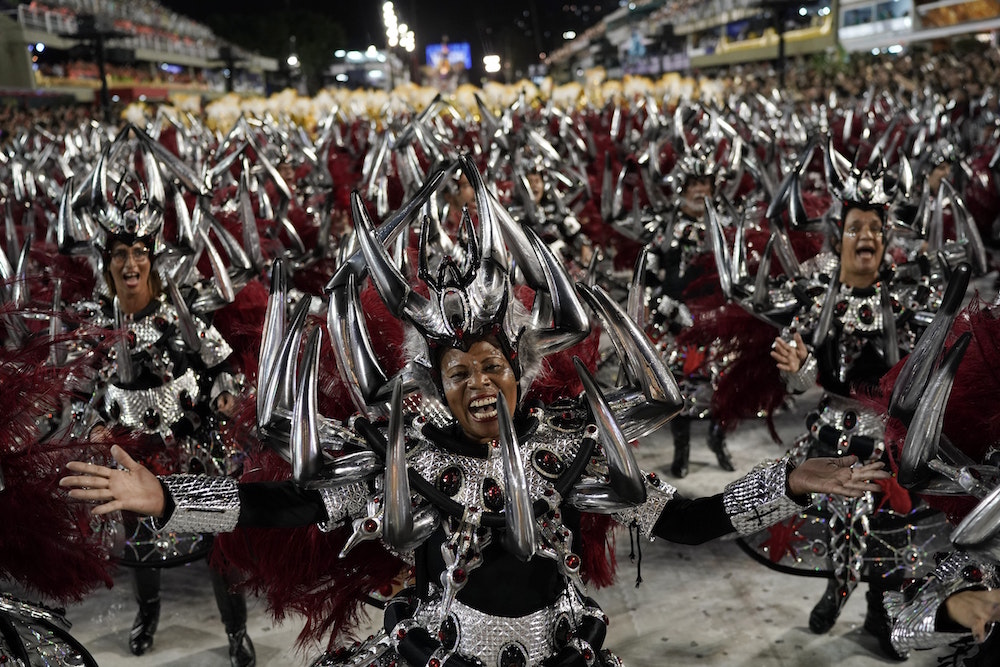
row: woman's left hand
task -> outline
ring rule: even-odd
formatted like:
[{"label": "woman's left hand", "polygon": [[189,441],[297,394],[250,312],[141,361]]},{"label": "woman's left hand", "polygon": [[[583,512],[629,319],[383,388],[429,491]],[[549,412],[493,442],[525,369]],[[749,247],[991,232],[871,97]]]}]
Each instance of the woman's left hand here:
[{"label": "woman's left hand", "polygon": [[856,466],[858,459],[855,455],[837,458],[827,457],[806,459],[788,474],[787,482],[791,495],[795,496],[810,493],[835,494],[850,497],[859,497],[868,491],[878,492],[882,489],[874,480],[892,478],[891,473],[885,470],[881,461]]}]

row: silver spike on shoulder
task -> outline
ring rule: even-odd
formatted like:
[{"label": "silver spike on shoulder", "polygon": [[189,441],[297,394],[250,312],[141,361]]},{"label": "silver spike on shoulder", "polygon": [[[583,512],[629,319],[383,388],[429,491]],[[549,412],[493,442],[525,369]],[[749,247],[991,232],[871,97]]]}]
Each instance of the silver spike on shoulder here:
[{"label": "silver spike on shoulder", "polygon": [[413,531],[413,516],[410,487],[407,475],[406,452],[404,434],[402,396],[402,383],[398,378],[393,381],[389,412],[388,438],[384,478],[385,483],[383,526],[383,537],[392,547],[399,548],[411,542]]},{"label": "silver spike on shoulder", "polygon": [[631,449],[615,418],[607,401],[586,367],[578,358],[574,357],[574,363],[578,376],[583,384],[585,396],[592,413],[605,456],[607,460],[611,487],[620,498],[629,503],[637,505],[643,503],[647,497],[642,473]]},{"label": "silver spike on shoulder", "polygon": [[322,340],[322,327],[315,327],[309,334],[301,363],[300,377],[297,387],[291,421],[290,446],[294,479],[301,482],[313,477],[322,469],[322,457],[319,434],[319,422],[317,400],[317,379],[319,364],[319,350]]},{"label": "silver spike on shoulder", "polygon": [[934,374],[925,391],[909,425],[901,456],[898,477],[900,484],[907,488],[916,486],[926,481],[928,474],[927,463],[938,455],[944,414],[959,364],[971,339],[971,334],[965,332],[946,354],[941,366]]}]

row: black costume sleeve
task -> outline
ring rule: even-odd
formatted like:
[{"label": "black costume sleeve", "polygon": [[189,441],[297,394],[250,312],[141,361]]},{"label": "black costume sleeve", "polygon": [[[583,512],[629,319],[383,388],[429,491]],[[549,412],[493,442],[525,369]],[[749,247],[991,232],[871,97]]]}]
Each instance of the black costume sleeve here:
[{"label": "black costume sleeve", "polygon": [[734,528],[723,506],[722,493],[707,497],[692,499],[676,496],[666,503],[652,531],[653,536],[677,543],[691,545],[700,544],[733,532]]},{"label": "black costume sleeve", "polygon": [[240,513],[238,525],[242,527],[288,527],[303,526],[328,520],[327,513],[319,491],[310,489],[305,489],[290,481],[266,482],[244,483],[239,485]]},{"label": "black costume sleeve", "polygon": [[[240,504],[240,513],[237,525],[241,527],[296,527],[327,521],[328,515],[320,493],[315,490],[303,488],[291,481],[242,483],[238,484],[238,493]],[[161,479],[160,483],[164,498],[164,511],[160,520],[160,524],[165,524],[173,514],[176,508],[176,503],[166,484]]]}]

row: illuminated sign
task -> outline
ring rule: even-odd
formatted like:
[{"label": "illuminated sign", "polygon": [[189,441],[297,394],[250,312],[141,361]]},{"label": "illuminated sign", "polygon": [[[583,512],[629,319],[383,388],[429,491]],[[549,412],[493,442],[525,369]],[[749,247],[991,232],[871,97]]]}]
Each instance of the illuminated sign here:
[{"label": "illuminated sign", "polygon": [[467,70],[471,69],[472,65],[471,47],[469,43],[461,42],[459,43],[437,44],[428,45],[426,48],[426,60],[427,64],[437,69],[441,66],[443,62],[446,62],[453,68],[460,66]]}]

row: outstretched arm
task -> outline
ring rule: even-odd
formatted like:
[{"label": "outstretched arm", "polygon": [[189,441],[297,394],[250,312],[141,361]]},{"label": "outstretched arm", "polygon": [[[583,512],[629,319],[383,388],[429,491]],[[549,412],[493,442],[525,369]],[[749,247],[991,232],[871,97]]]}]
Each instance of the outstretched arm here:
[{"label": "outstretched arm", "polygon": [[931,574],[902,592],[885,593],[884,603],[891,622],[891,640],[897,651],[933,648],[967,638],[970,632],[977,642],[984,642],[990,634],[993,623],[1000,621],[1000,591],[993,559],[968,552],[956,551],[940,562]]},{"label": "outstretched arm", "polygon": [[99,504],[91,510],[96,515],[122,510],[164,519],[174,531],[196,527],[199,532],[227,532],[237,525],[256,527],[292,527],[320,523],[323,530],[328,530],[342,521],[365,511],[369,488],[364,481],[331,489],[316,490],[303,488],[290,481],[262,482],[239,484],[230,478],[193,475],[173,475],[160,480],[116,445],[110,452],[122,469],[75,461],[68,464],[70,471],[78,474],[61,478],[60,486],[70,488],[69,497]]},{"label": "outstretched arm", "polygon": [[[791,470],[786,459],[760,465],[745,476],[729,484],[721,494],[703,498],[690,499],[677,495],[671,485],[657,484],[668,489],[667,494],[650,492],[650,501],[628,514],[623,513],[619,520],[638,522],[646,534],[685,544],[698,544],[721,536],[735,530],[742,535],[748,535],[801,512],[808,503],[808,493],[825,493],[857,497],[880,488],[874,480],[891,477],[880,462],[858,466],[856,456],[839,458],[817,458],[808,460]],[[663,501],[654,505],[658,498]]]}]

